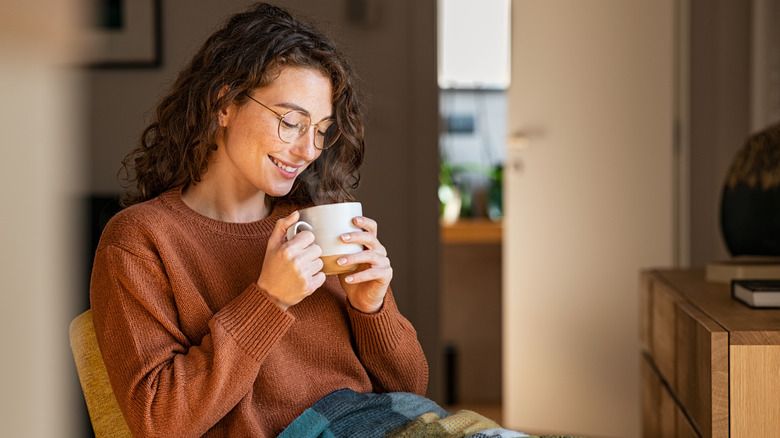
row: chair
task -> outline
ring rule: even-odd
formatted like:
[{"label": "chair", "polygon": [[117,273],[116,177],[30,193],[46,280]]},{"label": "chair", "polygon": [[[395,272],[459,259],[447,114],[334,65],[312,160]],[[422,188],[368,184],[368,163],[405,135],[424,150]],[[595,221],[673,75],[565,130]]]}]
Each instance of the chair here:
[{"label": "chair", "polygon": [[109,437],[133,437],[122,414],[108,378],[107,372],[97,343],[91,310],[87,310],[72,321],[69,330],[70,343],[88,410],[89,415],[96,438]]}]

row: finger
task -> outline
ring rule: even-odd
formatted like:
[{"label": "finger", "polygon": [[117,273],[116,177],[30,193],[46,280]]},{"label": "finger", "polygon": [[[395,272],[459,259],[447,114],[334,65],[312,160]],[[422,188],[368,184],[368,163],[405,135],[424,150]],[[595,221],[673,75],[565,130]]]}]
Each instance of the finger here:
[{"label": "finger", "polygon": [[374,251],[370,250],[365,250],[360,252],[342,256],[337,260],[337,264],[344,266],[348,266],[364,264],[374,267],[390,267],[390,262],[389,258]]},{"label": "finger", "polygon": [[377,222],[372,219],[362,216],[358,216],[353,219],[353,223],[357,226],[369,232],[375,236],[378,234],[378,226]]},{"label": "finger", "polygon": [[343,242],[350,243],[359,244],[380,254],[386,256],[387,252],[384,246],[380,243],[375,234],[367,231],[360,232],[353,232],[342,234],[340,237]]},{"label": "finger", "polygon": [[322,253],[322,249],[319,245],[313,244],[313,236],[309,241],[305,235],[298,235],[292,240],[284,244],[280,250],[282,258],[292,263],[296,272],[304,278],[311,277],[322,269],[323,263],[320,257]]},{"label": "finger", "polygon": [[392,267],[388,266],[381,267],[372,267],[364,270],[359,269],[351,273],[345,274],[344,281],[349,284],[354,284],[374,281],[387,286],[391,281],[393,273]]},{"label": "finger", "polygon": [[[320,265],[319,268],[321,269],[322,262],[320,258],[322,254],[322,250],[320,246],[315,244],[310,244],[303,250],[302,255],[302,259],[308,262],[313,262],[318,261]],[[312,236],[312,243],[313,241],[313,234]]]},{"label": "finger", "polygon": [[286,241],[286,233],[288,228],[293,225],[298,221],[299,217],[299,211],[294,211],[289,215],[276,221],[275,225],[269,240],[273,242],[280,242],[282,243]]},{"label": "finger", "polygon": [[314,282],[316,283],[316,280],[322,272],[321,272],[324,265],[321,259],[317,258],[305,264],[305,266],[301,270],[301,275],[309,279],[310,284]]},{"label": "finger", "polygon": [[313,293],[323,285],[327,278],[325,274],[321,272],[317,272],[316,274],[311,277],[308,283],[308,291],[307,295],[311,295]]},{"label": "finger", "polygon": [[299,212],[296,210],[287,216],[277,221],[277,226],[282,226],[285,233],[288,228],[294,224],[299,220]]},{"label": "finger", "polygon": [[288,241],[288,245],[293,248],[302,249],[314,246],[315,238],[314,234],[311,231],[305,230],[297,233],[292,239]]}]

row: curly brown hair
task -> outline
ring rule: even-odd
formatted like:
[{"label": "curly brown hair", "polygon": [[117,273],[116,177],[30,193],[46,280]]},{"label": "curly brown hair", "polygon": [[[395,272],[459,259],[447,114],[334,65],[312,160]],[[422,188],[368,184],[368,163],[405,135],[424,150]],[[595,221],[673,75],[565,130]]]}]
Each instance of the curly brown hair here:
[{"label": "curly brown hair", "polygon": [[[364,155],[364,130],[361,104],[357,95],[355,74],[344,56],[329,38],[281,8],[265,3],[260,3],[227,19],[222,27],[210,36],[179,75],[168,94],[158,104],[153,122],[146,127],[140,138],[139,144],[122,162],[122,170],[129,189],[122,197],[122,205],[127,206],[150,199],[172,188],[198,182],[207,170],[209,157],[217,148],[216,141],[219,135],[218,113],[232,103],[241,105],[247,102],[247,95],[254,89],[270,85],[282,67],[292,66],[317,69],[332,81],[332,99],[336,122],[341,132],[338,142],[326,150],[296,180],[290,192],[283,197],[298,203],[321,203],[354,200],[351,190],[357,187],[360,179],[359,171]],[[220,96],[222,88],[228,89]]]}]

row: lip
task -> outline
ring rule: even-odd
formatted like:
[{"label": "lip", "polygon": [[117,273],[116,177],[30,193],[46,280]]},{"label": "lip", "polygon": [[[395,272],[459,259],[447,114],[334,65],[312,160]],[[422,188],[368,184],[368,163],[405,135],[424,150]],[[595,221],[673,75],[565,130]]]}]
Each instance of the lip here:
[{"label": "lip", "polygon": [[[295,165],[279,159],[268,154],[269,159],[274,167],[286,178],[296,178],[298,171],[303,165]],[[285,167],[279,167],[280,164]]]}]

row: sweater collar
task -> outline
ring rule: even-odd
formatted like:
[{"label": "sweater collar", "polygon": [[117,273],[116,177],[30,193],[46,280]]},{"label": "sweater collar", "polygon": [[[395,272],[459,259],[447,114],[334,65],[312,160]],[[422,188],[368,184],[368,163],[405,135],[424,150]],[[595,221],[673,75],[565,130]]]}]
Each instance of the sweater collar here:
[{"label": "sweater collar", "polygon": [[164,205],[186,220],[197,223],[220,233],[243,236],[270,235],[277,221],[293,212],[297,208],[287,201],[276,200],[268,216],[257,221],[246,223],[237,223],[220,221],[204,216],[187,206],[182,199],[182,187],[177,187],[165,192],[159,196]]}]

